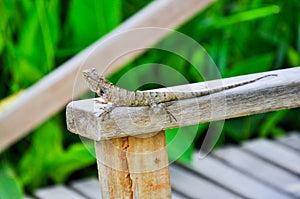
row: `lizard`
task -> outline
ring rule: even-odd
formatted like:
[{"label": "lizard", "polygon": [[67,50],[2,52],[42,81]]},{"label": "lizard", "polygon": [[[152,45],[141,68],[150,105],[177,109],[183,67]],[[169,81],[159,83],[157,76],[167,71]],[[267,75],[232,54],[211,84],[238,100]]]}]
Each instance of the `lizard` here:
[{"label": "lizard", "polygon": [[[205,96],[234,88],[253,83],[264,78],[271,76],[278,76],[275,74],[268,74],[254,79],[220,87],[192,92],[166,92],[144,91],[146,92],[138,91],[130,91],[114,85],[103,76],[98,73],[95,68],[87,69],[82,72],[84,78],[90,90],[96,93],[100,97],[105,101],[103,102],[97,101],[100,103],[111,103],[111,107],[104,108],[104,113],[108,114],[117,106],[128,106],[132,107],[139,106],[147,106],[153,108],[163,109],[167,112],[172,122],[172,118],[177,121],[175,117],[169,112],[165,103],[174,101],[179,100],[193,98]],[[101,113],[99,117],[103,114]]]}]

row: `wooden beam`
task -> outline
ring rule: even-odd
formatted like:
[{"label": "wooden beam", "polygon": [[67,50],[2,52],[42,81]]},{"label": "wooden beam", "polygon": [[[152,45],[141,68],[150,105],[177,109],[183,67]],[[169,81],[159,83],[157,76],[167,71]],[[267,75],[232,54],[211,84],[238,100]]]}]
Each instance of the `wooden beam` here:
[{"label": "wooden beam", "polygon": [[300,106],[300,67],[293,68],[262,73],[242,76],[206,82],[168,88],[168,90],[177,91],[200,90],[207,87],[205,85],[213,85],[209,88],[219,87],[221,82],[226,85],[253,79],[269,74],[276,74],[279,76],[270,76],[250,84],[207,96],[196,98],[175,101],[167,108],[175,117],[177,121],[170,121],[166,114],[158,113],[147,107],[117,107],[110,113],[110,117],[102,121],[102,118],[97,116],[94,112],[99,112],[99,106],[95,103],[94,99],[90,99],[71,102],[67,107],[67,119],[68,129],[72,132],[76,133],[94,140],[99,140],[125,136],[132,136],[149,133],[176,127],[185,126],[206,122],[244,116],[254,114],[298,107]]},{"label": "wooden beam", "polygon": [[[148,27],[175,28],[193,16],[208,5],[214,1],[210,0],[191,0],[187,1],[179,0],[160,0],[155,1],[135,15],[109,34],[81,52],[68,61],[63,64],[56,70],[52,72],[39,82],[28,89],[19,97],[11,107],[0,115],[0,126],[1,132],[0,147],[0,151],[24,136],[29,131],[63,108],[70,100],[78,97],[85,92],[87,88],[81,78],[76,78],[78,72],[85,68],[95,67],[102,72],[105,70],[106,75],[111,74],[117,70],[128,61],[138,56],[143,51],[138,51],[122,56],[129,49],[140,49],[149,47],[158,41],[168,33],[168,31],[149,31],[141,36],[134,34],[126,34],[123,38],[120,34],[137,28]],[[115,58],[123,56],[114,62]]]}]

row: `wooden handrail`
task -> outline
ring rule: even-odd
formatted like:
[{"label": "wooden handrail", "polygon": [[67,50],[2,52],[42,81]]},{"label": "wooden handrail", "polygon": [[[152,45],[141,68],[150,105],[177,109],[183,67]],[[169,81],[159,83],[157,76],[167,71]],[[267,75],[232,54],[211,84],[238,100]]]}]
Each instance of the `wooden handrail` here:
[{"label": "wooden handrail", "polygon": [[[137,49],[141,46],[150,46],[158,41],[168,33],[167,31],[162,31],[157,34],[152,34],[147,37],[143,37],[141,40],[121,38],[113,40],[108,43],[104,43],[110,38],[126,31],[132,30],[137,28],[148,27],[175,28],[193,16],[208,5],[214,0],[191,0],[187,1],[179,0],[161,0],[155,1],[135,15],[109,34],[96,42],[68,61],[63,64],[56,70],[52,72],[37,83],[25,91],[15,102],[9,109],[0,114],[0,126],[1,132],[0,147],[0,151],[24,136],[32,129],[65,106],[71,99],[76,98],[88,90],[80,77],[76,82],[76,74],[84,68],[94,67],[103,73],[106,65],[116,57],[123,53],[117,50],[122,46],[127,46],[131,49]],[[140,51],[123,57],[116,62],[112,63],[109,68],[105,72],[106,75],[113,73],[130,60],[138,56],[142,52]]]},{"label": "wooden handrail", "polygon": [[[237,117],[266,112],[298,107],[300,106],[300,67],[293,68],[236,77],[225,79],[192,84],[163,89],[162,90],[176,91],[191,90],[195,91],[208,87],[205,85],[212,85],[210,88],[214,87],[213,85],[227,85],[257,78],[269,74],[275,74],[279,76],[270,76],[253,83],[211,95],[191,99],[179,100],[169,106],[168,110],[177,118],[177,122],[174,121],[170,122],[165,114],[156,114],[147,107],[117,107],[111,112],[111,116],[108,120],[103,121],[94,114],[96,105],[94,99],[90,99],[71,102],[67,108],[68,121],[73,123],[68,123],[69,130],[75,133],[79,133],[84,136],[94,140],[98,140],[124,136],[134,136],[140,134],[145,134],[171,128]],[[89,118],[87,121],[81,118]],[[148,125],[139,125],[144,123]],[[85,127],[89,124],[89,128]]]}]

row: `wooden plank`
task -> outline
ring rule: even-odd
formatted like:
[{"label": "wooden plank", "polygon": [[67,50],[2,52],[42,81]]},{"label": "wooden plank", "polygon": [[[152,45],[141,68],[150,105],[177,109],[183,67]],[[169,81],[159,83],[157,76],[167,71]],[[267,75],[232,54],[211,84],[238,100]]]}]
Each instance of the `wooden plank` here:
[{"label": "wooden plank", "polygon": [[[71,132],[78,133],[93,140],[97,140],[123,136],[134,136],[142,133],[145,134],[171,128],[230,118],[276,110],[296,107],[300,105],[300,67],[251,75],[247,75],[219,80],[166,88],[170,91],[190,91],[203,90],[207,84],[220,86],[222,81],[223,85],[227,85],[257,78],[269,74],[276,74],[279,76],[262,79],[254,83],[207,96],[202,97],[176,101],[168,106],[168,110],[177,118],[177,122],[173,120],[171,122],[168,116],[163,112],[158,113],[146,107],[117,107],[110,113],[110,117],[103,121],[102,118],[93,113],[99,111],[99,105],[92,99],[71,102],[67,107],[67,122],[68,128]],[[159,91],[166,90],[161,88]]]},{"label": "wooden plank", "polygon": [[78,192],[90,199],[100,199],[102,198],[101,195],[99,182],[97,178],[92,178],[88,179],[84,179],[72,182],[71,183],[71,187]]},{"label": "wooden plank", "polygon": [[224,161],[232,167],[236,168],[245,173],[271,185],[275,187],[276,189],[285,191],[288,193],[300,198],[300,190],[293,190],[292,187],[300,187],[300,178],[284,170],[249,153],[239,148],[231,147],[226,147],[213,152],[213,155]]},{"label": "wooden plank", "polygon": [[186,199],[186,197],[181,195],[182,194],[180,194],[176,192],[172,191],[172,199]]},{"label": "wooden plank", "polygon": [[[91,179],[83,179],[72,182],[71,183],[71,187],[76,190],[76,191],[89,198],[90,199],[100,199],[102,198],[100,190],[100,187],[98,179],[94,178],[89,178]],[[186,198],[177,193],[172,191],[172,199],[181,199]]]},{"label": "wooden plank", "polygon": [[[174,28],[190,18],[213,2],[212,0],[191,0],[187,1],[177,0],[162,0],[158,1],[154,1],[149,5],[106,36],[102,38],[78,54],[45,77],[39,82],[25,91],[8,110],[0,114],[0,126],[1,132],[0,147],[0,151],[25,135],[29,131],[65,106],[71,99],[79,97],[84,92],[88,90],[82,78],[77,78],[77,73],[83,69],[91,66],[96,68],[107,75],[111,74],[117,70],[128,61],[136,57],[146,49],[150,47],[171,31],[166,30]],[[148,27],[149,31],[144,31],[143,34],[138,35],[139,31],[143,31],[142,27]],[[136,49],[141,49],[132,53],[128,52]],[[160,27],[156,31],[151,27]],[[23,117],[29,113],[31,117]],[[131,30],[136,30],[136,32],[131,34]]]},{"label": "wooden plank", "polygon": [[194,158],[191,166],[189,167],[196,172],[225,187],[242,196],[246,198],[264,199],[268,198],[285,199],[291,198],[289,196],[275,189],[274,189],[267,185],[238,171],[209,156],[207,156],[203,159],[199,159],[198,154],[194,154]]},{"label": "wooden plank", "polygon": [[163,130],[155,135],[143,138],[133,137],[116,138],[114,139],[95,142],[99,176],[102,198],[171,198],[171,191],[168,166],[168,160],[165,142],[165,135]]},{"label": "wooden plank", "polygon": [[174,165],[170,165],[169,170],[170,168],[170,174],[172,190],[173,189],[185,195],[189,198],[200,198],[211,199],[220,198],[233,199],[242,198],[228,191],[223,188],[204,179],[192,173],[187,171],[187,170]]},{"label": "wooden plank", "polygon": [[68,188],[63,185],[56,185],[58,186],[49,187],[37,190],[34,195],[40,199],[63,199],[67,198],[78,199],[88,199]]},{"label": "wooden plank", "polygon": [[299,151],[300,151],[300,134],[296,132],[292,133],[287,136],[282,137],[278,139],[278,143],[279,142],[283,144]]},{"label": "wooden plank", "polygon": [[257,140],[249,142],[246,142],[243,146],[243,148],[249,151],[250,151],[258,156],[263,158],[288,170],[300,176],[300,153],[288,147],[279,144],[275,142],[271,142],[270,140],[260,139],[262,140]]},{"label": "wooden plank", "polygon": [[[84,179],[72,182],[71,183],[71,187],[83,195],[86,196],[90,199],[99,199],[103,198],[101,196],[100,187],[98,179],[94,178],[90,178],[92,179]],[[172,191],[172,199],[180,199],[184,197],[177,193]]]}]

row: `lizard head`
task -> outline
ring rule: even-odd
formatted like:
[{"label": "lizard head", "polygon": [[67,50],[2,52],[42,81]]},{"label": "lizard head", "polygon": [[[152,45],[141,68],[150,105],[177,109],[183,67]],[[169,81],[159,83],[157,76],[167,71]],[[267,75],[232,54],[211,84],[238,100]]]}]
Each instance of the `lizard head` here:
[{"label": "lizard head", "polygon": [[85,80],[90,90],[97,93],[99,96],[104,97],[107,92],[108,91],[111,84],[110,82],[105,79],[103,75],[101,75],[97,72],[95,68],[91,68],[93,69],[88,69],[83,71],[82,73]]}]

